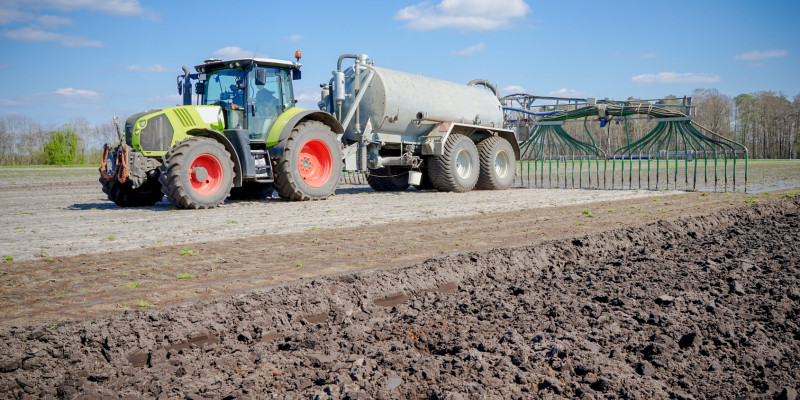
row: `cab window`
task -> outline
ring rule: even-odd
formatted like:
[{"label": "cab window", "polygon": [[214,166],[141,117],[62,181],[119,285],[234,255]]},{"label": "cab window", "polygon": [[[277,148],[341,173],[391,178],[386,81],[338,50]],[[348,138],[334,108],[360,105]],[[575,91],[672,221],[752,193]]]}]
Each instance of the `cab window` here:
[{"label": "cab window", "polygon": [[[248,129],[250,132],[250,139],[259,141],[266,140],[269,131],[277,116],[283,111],[284,105],[282,99],[284,97],[281,92],[281,79],[282,75],[277,68],[260,67],[252,68],[248,75]],[[266,70],[266,82],[260,86],[256,80],[256,69]]]}]

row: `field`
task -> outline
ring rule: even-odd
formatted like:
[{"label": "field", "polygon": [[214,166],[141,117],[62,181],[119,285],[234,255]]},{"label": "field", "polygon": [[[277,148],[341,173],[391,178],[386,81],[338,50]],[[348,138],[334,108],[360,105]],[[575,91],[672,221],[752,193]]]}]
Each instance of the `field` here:
[{"label": "field", "polygon": [[0,293],[0,390],[10,397],[105,397],[118,394],[149,397],[234,398],[285,396],[295,398],[443,398],[549,397],[714,398],[790,396],[797,390],[800,341],[795,320],[800,313],[797,194],[800,187],[800,162],[751,161],[747,193],[517,188],[508,191],[459,194],[430,192],[376,193],[360,185],[343,185],[330,200],[295,204],[276,199],[227,203],[215,210],[177,210],[167,203],[140,209],[121,209],[104,199],[94,169],[0,169],[0,247],[2,282]]}]

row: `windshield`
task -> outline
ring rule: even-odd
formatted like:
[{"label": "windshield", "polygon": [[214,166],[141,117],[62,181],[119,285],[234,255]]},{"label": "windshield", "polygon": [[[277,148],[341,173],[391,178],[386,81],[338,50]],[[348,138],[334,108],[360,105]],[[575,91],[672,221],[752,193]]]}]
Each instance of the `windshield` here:
[{"label": "windshield", "polygon": [[205,86],[205,99],[204,104],[209,105],[235,105],[244,108],[244,101],[243,90],[238,88],[242,86],[243,72],[240,70],[219,70],[209,73]]}]

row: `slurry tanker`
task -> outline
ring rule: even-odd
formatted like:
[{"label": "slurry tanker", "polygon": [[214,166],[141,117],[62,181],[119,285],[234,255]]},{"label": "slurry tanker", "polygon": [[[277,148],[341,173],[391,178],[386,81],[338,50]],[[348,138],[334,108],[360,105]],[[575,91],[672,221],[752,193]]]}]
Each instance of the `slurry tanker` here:
[{"label": "slurry tanker", "polygon": [[[186,66],[176,82],[184,105],[144,111],[130,116],[119,131],[121,145],[105,147],[100,173],[103,190],[119,207],[151,206],[165,197],[178,207],[196,209],[217,207],[228,198],[260,198],[275,190],[281,198],[298,201],[324,199],[333,194],[344,171],[366,172],[368,184],[376,191],[400,191],[412,187],[464,193],[473,189],[507,189],[512,185],[520,152],[513,130],[503,129],[503,111],[494,85],[484,80],[475,80],[465,85],[379,67],[364,54],[345,54],[339,57],[330,82],[322,84],[320,110],[306,110],[296,106],[292,82],[301,78],[300,51],[292,61],[259,58],[224,60],[208,59],[191,72]],[[342,68],[346,60],[352,64]]]}]

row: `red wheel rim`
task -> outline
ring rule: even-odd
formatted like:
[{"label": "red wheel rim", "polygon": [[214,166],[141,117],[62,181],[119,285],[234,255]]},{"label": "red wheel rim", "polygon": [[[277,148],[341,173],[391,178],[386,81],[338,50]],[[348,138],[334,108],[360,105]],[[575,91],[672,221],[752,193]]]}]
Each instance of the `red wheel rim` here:
[{"label": "red wheel rim", "polygon": [[217,158],[209,154],[202,154],[195,159],[191,164],[189,175],[190,182],[194,190],[201,195],[210,195],[215,193],[221,186],[223,176],[223,172],[221,164]]},{"label": "red wheel rim", "polygon": [[327,183],[332,173],[332,168],[333,162],[331,152],[327,145],[322,140],[314,139],[307,142],[300,151],[298,158],[298,169],[301,177],[308,186],[315,187],[320,187]]}]

